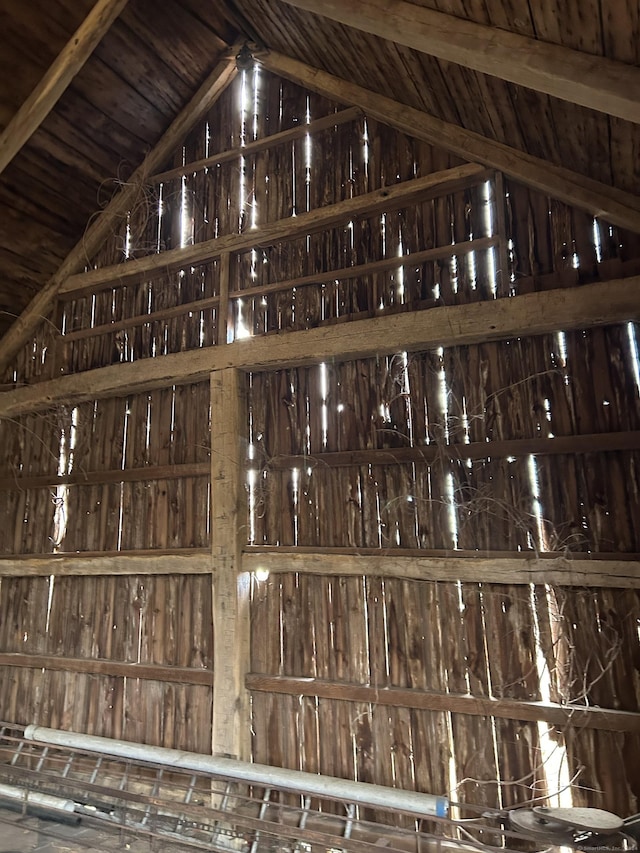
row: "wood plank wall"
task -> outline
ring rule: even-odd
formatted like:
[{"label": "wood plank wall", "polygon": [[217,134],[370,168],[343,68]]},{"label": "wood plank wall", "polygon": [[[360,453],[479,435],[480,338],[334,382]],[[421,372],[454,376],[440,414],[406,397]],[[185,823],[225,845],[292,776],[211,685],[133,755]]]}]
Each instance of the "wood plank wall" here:
[{"label": "wood plank wall", "polygon": [[[1,553],[111,552],[124,550],[204,547],[208,546],[209,432],[209,387],[207,382],[99,401],[59,410],[55,415],[29,416],[3,424],[5,440],[2,448],[0,506],[6,517],[23,522],[2,538]],[[21,478],[32,485],[22,488]]]},{"label": "wood plank wall", "polygon": [[[429,309],[435,302],[451,304],[503,296],[637,273],[640,255],[640,238],[499,176],[486,186],[481,182],[384,216],[363,216],[324,233],[232,254],[230,267],[231,321],[236,335],[307,327],[397,310]],[[249,72],[239,77],[204,122],[194,129],[167,168],[175,168],[223,153],[222,162],[140,186],[135,205],[88,268],[101,267],[225,235],[244,233],[292,214],[314,209],[459,164],[458,158],[361,116],[298,137],[242,157],[229,158],[228,151],[342,112],[341,107],[286,81]],[[216,259],[171,273],[157,274],[137,284],[120,285],[89,295],[65,294],[55,317],[23,351],[3,380],[9,384],[30,382],[55,375],[215,344],[224,335],[228,317],[219,322],[220,262]],[[327,271],[487,236],[488,229],[502,236],[500,247],[436,259],[350,278],[344,273],[326,278]],[[257,290],[243,296],[240,291],[290,283],[274,292]],[[65,330],[64,338],[55,338],[55,323]],[[302,276],[313,277],[302,286],[295,281]],[[320,287],[312,278],[321,272]],[[239,111],[244,92],[245,111]]]},{"label": "wood plank wall", "polygon": [[[541,336],[430,352],[254,374],[251,381],[251,396],[255,514],[252,544],[332,547],[502,551],[638,552],[640,548],[640,507],[638,503],[638,450],[606,450],[606,435],[640,428],[640,405],[626,326],[555,336]],[[600,433],[605,443],[598,453],[530,454],[528,439],[579,435]],[[464,455],[467,442],[474,443],[473,460]],[[383,459],[377,462],[375,451],[384,451]]]},{"label": "wood plank wall", "polygon": [[[534,553],[538,550],[637,554],[640,550],[638,450],[606,450],[607,435],[640,430],[633,327],[620,326],[375,359],[249,376],[251,469],[249,544],[404,551]],[[225,272],[218,261],[63,302],[60,317],[69,340],[41,337],[19,357],[8,381],[32,382],[55,371],[73,372],[225,342],[227,337],[300,329],[384,313],[495,298],[626,274],[640,256],[638,241],[561,204],[490,175],[488,179],[382,216],[365,216],[324,233],[232,254],[229,266],[230,316],[217,316]],[[256,675],[318,678],[339,685],[397,687],[521,700],[573,701],[638,712],[638,591],[574,589],[285,574],[253,583],[251,668]],[[9,520],[1,551],[21,554],[205,547],[208,543],[209,384],[200,383],[29,416],[2,425],[0,516]],[[255,760],[440,793],[449,790],[465,801],[508,805],[558,787],[540,753],[540,725],[518,720],[254,690],[252,699]],[[195,173],[140,189],[140,203],[90,266],[100,266],[250,228],[457,164],[456,159],[368,120],[358,118],[249,156]],[[211,578],[169,577],[3,579],[0,588],[0,651],[212,671]],[[202,684],[3,666],[0,670],[0,714],[19,722],[38,722],[208,752],[210,747],[211,687]],[[569,721],[550,736],[567,747],[571,774],[581,767],[575,800],[626,813],[640,794],[639,757],[633,733],[580,728]],[[249,80],[244,133],[249,142],[326,116],[340,108],[281,80]],[[239,79],[166,168],[237,146],[243,133]],[[497,244],[411,265],[326,277],[326,271],[493,236]],[[603,436],[605,451],[532,456],[525,443],[550,436]],[[374,453],[436,447],[436,458],[375,461]],[[322,453],[372,453],[368,461],[324,463]],[[488,444],[485,456],[464,457],[466,443]],[[519,451],[494,452],[496,441],[523,441]],[[125,322],[116,332],[98,327]]]},{"label": "wood plank wall", "polygon": [[[426,792],[450,790],[457,801],[508,807],[559,788],[548,758],[540,750],[540,727],[534,722],[389,706],[384,700],[384,689],[398,687],[431,691],[441,695],[454,694],[532,700],[543,699],[536,659],[538,638],[554,698],[638,710],[638,694],[630,679],[638,603],[636,592],[563,590],[504,585],[439,583],[368,578],[319,577],[287,574],[254,583],[252,618],[252,665],[256,673],[328,680],[345,698],[315,698],[312,684],[304,697],[258,691],[253,692],[254,759]],[[576,728],[568,710],[566,726],[552,730],[552,741],[568,749],[571,776],[581,767],[574,793],[575,803],[595,805],[622,813],[633,807],[638,786],[636,734]],[[366,684],[381,691],[372,702],[348,700],[349,686]],[[606,643],[597,628],[596,612],[606,618]],[[549,599],[556,617],[549,619]],[[575,641],[583,651],[574,656]],[[449,770],[450,751],[455,771]]]},{"label": "wood plank wall", "polygon": [[[150,576],[79,578],[3,578],[0,582],[0,645],[3,655],[13,653],[106,661],[106,669],[115,669],[119,663],[212,669],[212,635],[211,584],[208,576]],[[177,683],[125,675],[114,676],[74,671],[73,662],[65,672],[51,666],[28,667],[0,666],[0,706],[3,720],[32,723],[134,741],[209,753],[210,749],[212,686]]]}]

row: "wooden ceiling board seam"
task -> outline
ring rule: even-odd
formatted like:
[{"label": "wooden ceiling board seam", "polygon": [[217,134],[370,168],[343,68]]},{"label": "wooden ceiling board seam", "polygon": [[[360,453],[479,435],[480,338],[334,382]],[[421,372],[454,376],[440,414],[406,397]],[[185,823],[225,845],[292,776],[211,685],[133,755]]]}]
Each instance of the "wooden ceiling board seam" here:
[{"label": "wooden ceiling board seam", "polygon": [[113,123],[127,130],[130,135],[144,144],[152,144],[155,139],[159,137],[169,120],[168,115],[164,114],[97,57],[93,56],[74,80],[70,89],[79,94],[89,101]]},{"label": "wooden ceiling board seam", "polygon": [[[107,66],[128,86],[136,91],[164,116],[171,116],[175,114],[191,93],[191,87],[187,83],[160,60],[151,46],[139,38],[120,19],[96,50],[93,55]],[[163,69],[157,68],[160,63]]]},{"label": "wooden ceiling board seam", "polygon": [[[511,103],[512,107],[511,122],[505,124],[499,138],[507,144],[512,144],[511,140],[516,138],[505,132],[505,128],[512,132],[517,126],[522,148],[535,156],[546,159],[558,165],[562,164],[557,144],[553,115],[551,111],[551,99],[545,95],[501,81],[496,81],[502,90],[500,97]],[[545,140],[549,142],[549,147],[545,145]]]},{"label": "wooden ceiling board seam", "polygon": [[[229,6],[237,4],[203,3],[199,0],[180,0],[180,7],[188,12],[191,16],[216,34],[221,40],[221,49],[225,46],[233,44],[241,34],[237,32],[237,22],[235,22],[233,13],[229,11]],[[226,28],[224,32],[219,32],[218,28],[222,25]],[[221,20],[219,13],[224,10],[224,13]],[[213,15],[214,9],[216,13],[215,19]]]},{"label": "wooden ceiling board seam", "polygon": [[[171,26],[167,29],[167,22],[159,18],[157,3],[153,0],[136,0],[130,2],[121,20],[140,41],[152,48],[165,67],[169,68],[175,76],[180,78],[190,91],[201,83],[210,67],[212,55],[222,52],[228,46],[212,32],[199,51],[195,51],[196,46],[187,31],[191,26],[185,27],[182,16],[188,11],[167,0],[163,0],[162,9]],[[185,55],[189,56],[189,64],[184,61]],[[172,13],[172,9],[177,9],[177,13]],[[145,8],[139,8],[145,3]]]},{"label": "wooden ceiling board seam", "polygon": [[572,168],[584,174],[588,174],[595,179],[608,184],[612,184],[612,157],[609,143],[610,133],[610,116],[595,114],[576,105],[572,110],[563,111],[560,104],[552,99],[551,106],[560,154],[563,163],[571,162]]},{"label": "wooden ceiling board seam", "polygon": [[[439,64],[434,59],[426,70],[421,63],[417,61],[415,52],[401,45],[394,45],[395,49],[414,85],[414,89],[417,93],[420,107],[431,114],[440,115],[448,121],[459,124],[461,120],[455,101],[450,98],[444,99],[438,95],[438,91],[446,90],[444,79]],[[431,88],[430,84],[434,76],[438,78],[439,86]]]},{"label": "wooden ceiling board seam", "polygon": [[[107,119],[96,107],[77,92],[67,91],[57,104],[54,113],[54,121],[58,117],[69,125],[73,125],[76,129],[76,133],[86,136],[92,146],[101,149],[105,158],[102,167],[106,170],[102,177],[113,175],[114,164],[118,164],[125,160],[127,152],[131,153],[129,136],[124,137],[123,132],[119,130],[116,138],[112,140],[106,133]],[[46,128],[51,115],[44,124]],[[82,121],[77,121],[80,115]]]},{"label": "wooden ceiling board seam", "polygon": [[[57,224],[61,236],[73,234],[77,231],[78,225],[77,219],[71,218],[72,214],[71,206],[68,205],[60,211],[53,211],[50,204],[42,205],[34,201],[18,187],[14,187],[8,182],[3,181],[0,185],[0,202],[2,209],[11,208],[26,216],[31,217],[34,222],[52,228]],[[44,198],[48,197],[48,193],[44,192]],[[43,198],[41,190],[39,199]]]},{"label": "wooden ceiling board seam", "polygon": [[[114,162],[118,162],[117,152],[106,146],[99,145],[90,137],[79,129],[76,124],[68,121],[61,110],[57,109],[50,114],[31,140],[37,149],[54,152],[64,145],[66,153],[61,151],[59,157],[62,162],[66,162],[71,157],[75,158],[75,166],[79,172],[97,183],[101,182],[108,176],[112,174]],[[50,144],[40,141],[43,136],[51,140]]]},{"label": "wooden ceiling board seam", "polygon": [[477,75],[466,68],[450,63],[439,61],[442,68],[442,75],[447,84],[450,94],[457,104],[462,119],[460,125],[468,129],[472,129],[484,136],[490,136],[493,128],[484,104],[481,99],[479,86],[477,80]]},{"label": "wooden ceiling board seam", "polygon": [[[640,127],[617,119],[612,119],[609,124],[610,132],[609,142],[610,146],[612,170],[612,183],[630,192],[640,193]],[[624,168],[623,164],[636,164],[630,175],[628,169]]]},{"label": "wooden ceiling board seam", "polygon": [[[615,3],[605,3],[601,0],[601,19],[603,31],[604,52],[608,57],[632,64],[640,65],[640,4],[635,0],[619,0]],[[620,14],[624,5],[626,15]]]},{"label": "wooden ceiling board seam", "polygon": [[489,9],[490,17],[489,23],[494,26],[504,29],[508,29],[521,35],[531,37],[535,37],[535,30],[531,16],[531,8],[529,0],[502,0],[501,4],[497,2],[492,2]]},{"label": "wooden ceiling board seam", "polygon": [[0,292],[0,301],[4,300],[4,304],[11,304],[16,309],[15,313],[19,315],[21,303],[28,302],[39,291],[41,284],[50,274],[51,264],[46,264],[40,258],[39,263],[33,263],[30,267],[26,266],[24,259],[4,247],[0,247],[0,262],[2,268],[11,272],[11,279],[4,280]]},{"label": "wooden ceiling board seam", "polygon": [[[96,185],[87,182],[71,169],[60,164],[53,170],[50,160],[28,145],[23,149],[10,166],[12,172],[18,168],[23,174],[22,186],[26,186],[26,181],[33,181],[46,187],[52,196],[58,196],[60,207],[72,205],[82,211],[86,211],[87,207],[92,204],[96,196]],[[73,178],[73,188],[68,182]]]},{"label": "wooden ceiling board seam", "polygon": [[109,141],[109,147],[117,156],[119,162],[123,161],[136,162],[140,156],[140,152],[146,150],[150,143],[134,134],[130,128],[113,119],[85,97],[73,84],[63,96],[64,103],[63,108],[68,116],[77,113],[76,123],[98,143],[101,139]]}]

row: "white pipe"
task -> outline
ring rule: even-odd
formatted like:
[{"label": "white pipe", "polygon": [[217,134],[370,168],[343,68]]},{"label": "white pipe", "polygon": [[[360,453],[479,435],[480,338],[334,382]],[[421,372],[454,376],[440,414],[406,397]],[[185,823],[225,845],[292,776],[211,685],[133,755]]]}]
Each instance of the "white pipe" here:
[{"label": "white pipe", "polygon": [[93,736],[30,725],[24,732],[25,739],[38,741],[53,745],[87,750],[120,758],[146,761],[170,767],[224,777],[260,786],[278,788],[298,794],[308,794],[319,797],[328,797],[350,803],[381,808],[388,811],[401,810],[420,817],[431,815],[447,817],[449,801],[444,797],[386,787],[258,764],[243,762],[237,760],[139,744],[121,740]]},{"label": "white pipe", "polygon": [[0,797],[18,801],[30,805],[58,811],[71,812],[75,812],[75,805],[73,801],[63,799],[22,788],[0,784]]}]

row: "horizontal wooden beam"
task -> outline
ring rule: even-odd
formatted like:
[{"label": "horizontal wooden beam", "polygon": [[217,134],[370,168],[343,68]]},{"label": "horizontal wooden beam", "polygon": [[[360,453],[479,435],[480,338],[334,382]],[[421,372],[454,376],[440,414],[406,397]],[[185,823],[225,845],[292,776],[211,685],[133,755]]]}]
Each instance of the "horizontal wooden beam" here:
[{"label": "horizontal wooden beam", "polygon": [[81,673],[113,678],[119,677],[213,687],[213,672],[209,670],[183,667],[136,663],[98,659],[84,659],[38,654],[0,653],[0,665],[21,668],[32,668],[73,673]]},{"label": "horizontal wooden beam", "polygon": [[363,276],[444,259],[463,256],[476,251],[481,252],[500,245],[500,238],[496,236],[475,239],[436,247],[367,263],[323,271],[283,281],[262,285],[254,285],[241,289],[236,289],[230,292],[230,298],[240,298],[280,292],[294,288],[299,288],[310,285],[317,285],[338,280],[348,280]]},{"label": "horizontal wooden beam", "polygon": [[186,175],[190,175],[198,171],[240,158],[249,156],[285,143],[291,142],[304,137],[354,121],[362,116],[362,111],[355,106],[341,111],[333,113],[305,124],[304,122],[295,127],[254,140],[241,147],[226,150],[196,161],[159,173],[148,178],[149,185],[163,182]]},{"label": "horizontal wooden beam", "polygon": [[627,64],[536,39],[503,29],[484,25],[402,0],[325,0],[283,0],[289,4],[435,57],[595,110],[632,122],[640,123],[640,68]]},{"label": "horizontal wooden beam", "polygon": [[258,57],[266,69],[340,102],[360,106],[367,115],[391,126],[413,137],[450,151],[463,158],[498,169],[510,177],[563,202],[581,208],[614,224],[640,233],[640,200],[636,195],[614,188],[453,124],[441,120],[424,112],[275,52],[266,52]]},{"label": "horizontal wooden beam", "polygon": [[554,703],[442,693],[394,687],[378,687],[310,678],[301,678],[250,673],[246,678],[246,686],[250,691],[299,696],[306,696],[392,707],[441,712],[448,712],[487,717],[546,723],[559,729],[570,727],[595,729],[611,731],[640,733],[640,713],[574,705],[562,705]]},{"label": "horizontal wooden beam", "polygon": [[0,174],[31,137],[49,114],[75,77],[89,58],[98,44],[126,5],[127,0],[97,0],[95,5],[49,68],[34,90],[11,120],[0,136]]},{"label": "horizontal wooden beam", "polygon": [[147,175],[155,171],[172,155],[176,145],[181,143],[191,128],[214,104],[237,74],[235,59],[238,47],[234,46],[218,63],[188,104],[174,120],[159,142],[114,196],[107,206],[87,229],[80,241],[72,250],[54,275],[32,301],[0,341],[0,375],[4,372],[22,345],[26,344],[39,324],[47,317],[63,283],[71,275],[84,267],[90,257],[99,250],[142,190]]},{"label": "horizontal wooden beam", "polygon": [[348,222],[355,217],[370,215],[444,195],[480,182],[490,175],[483,167],[473,164],[466,164],[400,183],[300,214],[288,217],[241,234],[230,234],[184,247],[71,276],[61,286],[61,293],[87,293],[144,280],[158,273],[162,274],[212,260],[225,252],[237,252],[292,239]]},{"label": "horizontal wooden beam", "polygon": [[196,477],[208,477],[210,473],[210,462],[202,463],[187,463],[178,465],[152,466],[124,469],[85,472],[79,471],[64,475],[57,475],[19,476],[12,472],[0,473],[0,491],[44,488],[55,487],[62,485],[74,486],[81,485],[97,485],[117,483],[177,479]]},{"label": "horizontal wooden beam", "polygon": [[[374,549],[267,546],[244,546],[241,568],[242,572],[299,573],[329,575],[394,577],[419,580],[525,584],[546,583],[567,586],[636,588],[640,585],[640,554],[565,554],[545,553],[538,555],[523,552],[423,551],[416,549]],[[63,554],[11,555],[0,557],[0,577],[137,575],[168,574],[209,574],[212,570],[211,551],[207,548],[109,552],[87,552]]]},{"label": "horizontal wooden beam", "polygon": [[[473,252],[486,250],[498,245],[501,239],[497,237],[485,237],[403,255],[372,262],[329,270],[314,274],[263,285],[250,286],[243,289],[236,289],[228,293],[228,299],[247,298],[286,291],[290,289],[319,284],[336,280],[346,280],[412,265],[465,255]],[[197,315],[201,311],[218,307],[220,300],[219,295],[183,304],[68,333],[58,338],[62,344],[114,332],[184,315],[190,312]],[[68,299],[73,298],[73,294],[67,294]]]},{"label": "horizontal wooden beam", "polygon": [[125,319],[86,328],[58,336],[56,340],[62,345],[87,338],[94,337],[169,319],[180,317],[190,312],[198,313],[208,309],[216,308],[220,301],[219,295],[199,300],[181,304],[143,314],[131,316]]},{"label": "horizontal wooden beam", "polygon": [[205,379],[213,371],[230,367],[246,370],[268,370],[333,360],[342,361],[403,351],[419,351],[441,346],[462,345],[626,322],[640,319],[640,276],[590,284],[581,287],[532,293],[489,301],[452,306],[442,306],[423,311],[397,314],[297,331],[243,339],[224,346],[204,348],[91,370],[0,393],[0,418],[43,409],[62,402],[67,404],[170,386]]},{"label": "horizontal wooden beam", "polygon": [[597,559],[597,555],[569,555],[502,554],[497,552],[487,555],[482,552],[442,552],[437,556],[432,555],[419,556],[419,552],[398,555],[394,549],[371,551],[353,549],[350,553],[341,553],[339,549],[308,548],[280,548],[271,550],[247,547],[243,557],[243,569],[248,572],[293,573],[345,576],[373,576],[447,582],[456,581],[475,583],[544,584],[564,586],[628,588],[638,588],[640,584],[640,555],[631,555],[635,560],[624,559],[626,555],[608,555],[611,559]]},{"label": "horizontal wooden beam", "polygon": [[521,457],[527,455],[545,455],[597,453],[640,449],[640,430],[626,432],[532,438],[465,443],[445,444],[438,442],[422,446],[317,453],[313,455],[286,455],[273,457],[265,461],[265,467],[277,470],[284,470],[296,467],[345,467],[355,465],[388,465],[408,463],[432,464],[438,460],[479,460],[491,458]]},{"label": "horizontal wooden beam", "polygon": [[57,576],[149,575],[158,574],[209,574],[212,568],[211,552],[207,547],[197,549],[185,549],[121,552],[91,552],[39,555],[16,555],[0,557],[0,577]]}]

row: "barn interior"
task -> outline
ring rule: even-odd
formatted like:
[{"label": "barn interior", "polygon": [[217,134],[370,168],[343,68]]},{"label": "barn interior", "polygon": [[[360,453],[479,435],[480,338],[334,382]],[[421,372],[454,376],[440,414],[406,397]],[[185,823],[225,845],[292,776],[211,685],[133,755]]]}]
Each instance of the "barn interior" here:
[{"label": "barn interior", "polygon": [[[0,57],[0,803],[106,825],[138,842],[209,850],[541,849],[540,816],[503,828],[511,810],[585,807],[630,817],[640,808],[640,14],[632,1],[552,0],[223,0],[4,0]],[[564,846],[586,849],[574,824]]]}]

